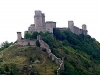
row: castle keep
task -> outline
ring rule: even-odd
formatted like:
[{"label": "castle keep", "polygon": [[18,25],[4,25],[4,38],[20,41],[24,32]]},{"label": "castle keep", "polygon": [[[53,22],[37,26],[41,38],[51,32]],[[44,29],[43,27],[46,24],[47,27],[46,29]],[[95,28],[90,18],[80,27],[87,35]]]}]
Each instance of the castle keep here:
[{"label": "castle keep", "polygon": [[50,21],[45,22],[45,14],[38,10],[39,11],[35,11],[34,20],[34,24],[32,24],[28,27],[28,31],[25,31],[25,33],[30,33],[43,31],[41,32],[47,32],[47,31],[51,33],[53,33],[53,28],[56,28],[56,22]]},{"label": "castle keep", "polygon": [[[28,33],[39,32],[43,32],[44,33],[48,31],[49,33],[53,33],[53,28],[57,28],[56,26],[56,22],[50,21],[46,21],[45,23],[45,14],[41,12],[43,11],[38,10],[36,12],[35,10],[34,20],[34,24],[31,24],[28,28],[28,30],[24,32],[24,34]],[[58,28],[58,29],[62,31],[67,30],[69,30],[73,33],[78,34],[76,35],[82,34],[87,35],[88,31],[87,32],[87,28],[85,24],[82,25],[82,29],[79,28],[75,26],[73,21],[68,21],[68,28]],[[17,43],[20,45],[26,45],[30,44],[31,45],[35,45],[34,40],[24,39],[22,39],[22,37],[21,32],[17,32]]]}]

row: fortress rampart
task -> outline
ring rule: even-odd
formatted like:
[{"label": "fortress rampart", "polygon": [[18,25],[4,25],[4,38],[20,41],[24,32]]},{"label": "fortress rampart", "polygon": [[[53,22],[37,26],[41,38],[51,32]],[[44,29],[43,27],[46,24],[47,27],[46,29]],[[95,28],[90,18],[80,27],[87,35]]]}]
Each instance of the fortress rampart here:
[{"label": "fortress rampart", "polygon": [[[48,32],[53,33],[53,28],[57,28],[56,26],[56,22],[50,21],[46,21],[45,23],[45,14],[41,12],[43,11],[38,10],[35,11],[34,20],[34,24],[31,24],[28,28],[28,30],[24,32],[24,34],[27,33],[40,32],[45,32],[43,33]],[[82,34],[87,35],[88,34],[87,27],[85,24],[82,25],[82,29],[79,28],[75,26],[73,21],[68,21],[68,28],[58,28],[58,29],[62,31],[65,30],[69,30],[73,33],[78,34]]]},{"label": "fortress rampart", "polygon": [[74,22],[72,21],[68,21],[68,27],[70,31],[76,34],[82,34],[87,35],[88,33],[87,29],[85,24],[82,25],[82,29],[78,28],[79,27],[74,26]]}]

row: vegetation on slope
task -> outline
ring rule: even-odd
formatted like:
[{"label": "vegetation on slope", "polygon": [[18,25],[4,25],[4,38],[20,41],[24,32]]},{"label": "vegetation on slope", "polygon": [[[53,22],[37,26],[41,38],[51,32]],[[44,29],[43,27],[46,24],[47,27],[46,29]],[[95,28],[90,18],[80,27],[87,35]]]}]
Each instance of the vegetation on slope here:
[{"label": "vegetation on slope", "polygon": [[[86,35],[82,35],[84,34],[78,35],[74,34],[71,32],[67,30],[66,31],[62,31],[62,32],[58,29],[54,29],[54,31],[53,35],[49,33],[48,32],[44,34],[44,33],[41,32],[36,34],[36,31],[34,36],[41,35],[43,40],[50,46],[52,53],[56,55],[56,56],[61,58],[64,57],[65,57],[65,61],[64,62],[65,66],[65,70],[60,73],[60,75],[91,75],[93,74],[100,75],[100,43],[98,42],[93,38],[90,37],[92,36]],[[33,38],[31,37],[30,37],[31,39]]]},{"label": "vegetation on slope", "polygon": [[[25,38],[30,39],[36,39],[37,35],[41,35],[42,39],[49,45],[52,52],[54,54],[58,57],[60,58],[64,57],[64,64],[65,70],[60,72],[60,75],[100,75],[100,43],[95,40],[95,39],[88,35],[82,35],[84,34],[78,35],[74,34],[71,32],[67,30],[62,32],[58,29],[54,29],[54,31],[53,35],[47,32],[45,33],[40,32],[40,33],[35,32],[32,34],[28,34],[30,33],[25,34]],[[1,70],[5,69],[4,63],[5,64],[9,64],[13,63],[17,65],[17,69],[15,67],[15,71],[17,70],[17,71],[26,65],[31,65],[32,67],[30,71],[31,72],[35,72],[35,69],[41,75],[50,75],[54,74],[55,69],[57,69],[57,66],[47,58],[48,55],[46,54],[44,49],[41,49],[44,51],[38,50],[40,49],[38,40],[37,42],[37,46],[39,47],[25,46],[26,47],[20,46],[16,46],[16,45],[5,50],[4,51],[3,62],[0,63],[1,66],[2,64],[3,69],[0,68]],[[41,62],[40,63],[33,65],[32,62],[36,61],[34,60],[37,59]],[[37,53],[39,57],[40,58],[35,58],[37,57]],[[6,66],[6,71],[8,71],[7,67]],[[11,66],[9,65],[8,65],[9,67]],[[11,72],[11,67],[10,70]],[[19,67],[20,65],[21,67]],[[16,55],[17,54],[19,55]],[[24,71],[25,73],[25,70]]]},{"label": "vegetation on slope", "polygon": [[84,34],[78,35],[74,34],[67,30],[62,32],[57,29],[54,29],[54,33],[53,38],[50,34],[49,36],[48,33],[44,34],[41,34],[43,40],[47,43],[48,43],[52,51],[52,53],[56,55],[56,56],[62,58],[60,57],[65,57],[65,70],[61,72],[61,75],[88,75],[95,74],[99,75],[100,73],[100,64],[99,66],[100,62],[99,60],[100,56],[100,43],[98,42],[93,38],[92,38],[88,35],[82,35]]},{"label": "vegetation on slope", "polygon": [[99,64],[100,62],[100,60],[99,62],[100,58],[100,43],[98,42],[93,38],[90,37],[92,36],[86,35],[82,35],[84,34],[78,35],[74,34],[69,31],[65,30],[67,31],[60,32],[58,29],[54,29],[54,35],[56,38],[57,39],[63,42],[63,46],[69,45],[70,46],[76,50],[82,51],[89,55],[90,55],[91,60],[97,60]]},{"label": "vegetation on slope", "polygon": [[0,67],[1,65],[0,70],[0,74],[5,73],[3,74],[7,73],[5,74],[10,75],[12,73],[14,75],[28,75],[26,74],[30,75],[28,74],[32,75],[36,72],[40,75],[55,75],[55,72],[54,71],[59,67],[56,65],[48,59],[48,54],[46,52],[42,51],[43,49],[38,47],[30,46],[23,46],[15,45],[13,46],[12,46],[2,51],[3,52],[3,56],[1,58],[3,59],[1,63],[0,61]]}]

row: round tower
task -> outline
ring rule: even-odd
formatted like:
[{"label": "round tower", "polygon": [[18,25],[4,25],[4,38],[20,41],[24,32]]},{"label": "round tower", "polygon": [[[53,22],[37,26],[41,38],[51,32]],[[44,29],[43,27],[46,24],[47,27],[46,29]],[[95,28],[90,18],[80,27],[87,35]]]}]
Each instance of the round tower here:
[{"label": "round tower", "polygon": [[68,21],[68,27],[71,31],[72,32],[74,33],[74,22],[72,21]]},{"label": "round tower", "polygon": [[17,32],[17,41],[21,41],[22,38],[21,33],[22,32]]},{"label": "round tower", "polygon": [[83,30],[87,30],[85,23],[84,25],[83,23],[82,28]]}]

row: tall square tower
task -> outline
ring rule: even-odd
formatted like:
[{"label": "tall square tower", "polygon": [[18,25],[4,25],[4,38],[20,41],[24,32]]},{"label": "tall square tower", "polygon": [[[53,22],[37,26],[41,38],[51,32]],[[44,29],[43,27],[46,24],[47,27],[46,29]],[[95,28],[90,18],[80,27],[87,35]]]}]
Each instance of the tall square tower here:
[{"label": "tall square tower", "polygon": [[34,20],[35,28],[37,32],[41,32],[39,31],[45,32],[45,16],[41,11],[37,10],[35,11]]}]

